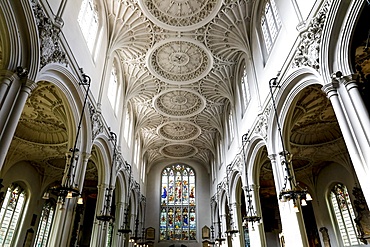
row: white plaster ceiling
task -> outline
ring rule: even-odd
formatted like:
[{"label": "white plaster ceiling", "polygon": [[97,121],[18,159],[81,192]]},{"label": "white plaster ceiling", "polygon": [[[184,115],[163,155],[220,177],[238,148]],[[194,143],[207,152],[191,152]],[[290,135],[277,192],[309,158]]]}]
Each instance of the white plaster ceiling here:
[{"label": "white plaster ceiling", "polygon": [[137,134],[141,136],[144,145],[143,149],[150,164],[163,159],[193,158],[208,165],[216,147],[216,136],[222,135],[225,110],[235,93],[232,85],[236,79],[235,73],[238,57],[249,50],[247,39],[250,13],[254,1],[186,0],[158,0],[152,1],[142,0],[124,1],[112,0],[107,3],[109,22],[109,48],[111,52],[116,52],[119,56],[123,70],[123,77],[126,84],[123,99],[133,107],[137,124]]}]

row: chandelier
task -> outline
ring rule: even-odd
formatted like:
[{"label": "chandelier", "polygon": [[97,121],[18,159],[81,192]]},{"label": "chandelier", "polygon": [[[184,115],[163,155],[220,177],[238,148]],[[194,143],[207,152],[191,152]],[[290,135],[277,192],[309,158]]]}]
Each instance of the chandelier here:
[{"label": "chandelier", "polygon": [[130,198],[132,186],[132,181],[130,181],[134,178],[131,178],[132,174],[132,169],[130,164],[126,163],[126,170],[129,170],[129,176],[128,174],[129,179],[128,190],[128,196],[127,194],[128,201],[126,204],[126,206],[124,211],[125,219],[124,217],[123,227],[119,229],[118,228],[118,232],[124,234],[128,234],[132,232],[132,231],[130,228],[128,219],[130,206]]},{"label": "chandelier", "polygon": [[[80,68],[81,75],[83,80],[78,85],[87,86],[81,114],[79,121],[75,138],[74,146],[69,150],[71,154],[68,154],[67,157],[65,171],[63,174],[62,181],[61,185],[52,187],[50,189],[51,193],[55,195],[64,203],[65,199],[70,199],[79,196],[77,203],[79,204],[83,204],[83,200],[78,186],[75,182],[75,177],[76,167],[78,163],[79,155],[79,150],[77,147],[78,140],[81,128],[84,113],[85,109],[90,88],[91,78],[83,72],[82,68]],[[48,199],[49,195],[46,191],[43,197],[44,199]]]},{"label": "chandelier", "polygon": [[298,205],[305,206],[307,205],[307,201],[311,201],[313,199],[309,193],[307,188],[302,188],[296,180],[291,171],[292,167],[292,155],[285,149],[284,140],[282,134],[281,126],[279,121],[278,114],[273,92],[273,88],[281,88],[277,81],[277,77],[280,75],[280,71],[277,76],[269,80],[269,85],[270,91],[273,108],[276,120],[280,139],[283,151],[279,153],[281,162],[281,164],[284,168],[286,172],[284,179],[284,184],[279,194],[279,200],[282,202],[293,201],[294,209],[295,212],[299,212]]},{"label": "chandelier", "polygon": [[111,185],[112,181],[112,176],[113,170],[115,167],[117,152],[116,148],[117,144],[117,136],[114,132],[110,131],[109,127],[110,138],[109,140],[113,142],[113,151],[112,164],[110,172],[110,177],[109,181],[108,188],[106,188],[105,199],[104,205],[100,215],[96,215],[97,220],[104,221],[102,222],[114,221],[114,215],[112,215],[111,208],[112,210],[111,202],[113,195],[112,196],[113,189]]},{"label": "chandelier", "polygon": [[247,203],[246,214],[243,218],[243,225],[247,227],[248,222],[252,223],[252,229],[254,229],[253,225],[261,220],[261,217],[257,215],[257,214],[253,207],[252,201],[252,197],[251,193],[252,189],[249,185],[248,178],[248,172],[246,156],[245,151],[245,147],[246,145],[249,141],[249,132],[248,132],[242,136],[242,150],[243,156],[244,166],[246,170],[246,183],[245,190],[247,199]]}]

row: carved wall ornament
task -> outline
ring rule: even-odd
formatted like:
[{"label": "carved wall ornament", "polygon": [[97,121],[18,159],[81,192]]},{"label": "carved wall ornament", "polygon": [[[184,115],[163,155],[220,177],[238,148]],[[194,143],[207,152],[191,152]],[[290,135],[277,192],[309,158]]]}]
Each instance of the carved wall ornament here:
[{"label": "carved wall ornament", "polygon": [[267,136],[268,124],[267,125],[268,118],[268,114],[271,110],[271,105],[269,105],[269,106],[265,108],[263,112],[258,116],[258,120],[255,127],[254,132],[260,136],[266,141],[267,140]]},{"label": "carved wall ornament", "polygon": [[101,113],[95,109],[95,107],[91,104],[89,102],[89,109],[91,122],[92,128],[92,135],[93,141],[97,136],[97,135],[103,132],[103,127],[104,127]]},{"label": "carved wall ornament", "polygon": [[68,64],[65,52],[62,49],[59,42],[59,35],[60,29],[56,26],[53,23],[50,19],[45,13],[41,6],[37,0],[31,0],[32,7],[38,29],[40,42],[40,64],[42,69],[46,64],[51,63],[57,63]]},{"label": "carved wall ornament", "polygon": [[301,34],[301,42],[297,49],[294,59],[292,63],[292,67],[295,68],[305,66],[311,67],[318,71],[320,67],[319,60],[320,45],[321,41],[323,28],[326,21],[328,11],[331,5],[332,0],[327,0],[323,5],[316,16],[312,19],[306,31]]}]

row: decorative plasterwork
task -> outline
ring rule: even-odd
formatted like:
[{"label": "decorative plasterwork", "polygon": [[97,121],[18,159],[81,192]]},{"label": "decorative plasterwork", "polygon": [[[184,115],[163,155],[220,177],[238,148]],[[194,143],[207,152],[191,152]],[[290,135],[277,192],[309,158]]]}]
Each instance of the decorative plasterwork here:
[{"label": "decorative plasterwork", "polygon": [[154,45],[154,46],[147,54],[147,62],[149,71],[161,80],[167,83],[174,84],[187,84],[195,82],[201,79],[209,73],[213,65],[213,58],[204,46],[204,45],[195,40],[184,38],[173,38],[161,41]]},{"label": "decorative plasterwork", "polygon": [[221,0],[169,0],[139,0],[138,2],[142,10],[154,23],[163,28],[175,31],[189,31],[204,25],[212,19],[218,12],[222,4]]},{"label": "decorative plasterwork", "polygon": [[148,19],[143,14],[137,5],[128,1],[114,0],[106,2],[109,13],[108,18],[109,50],[119,52],[120,56],[126,61],[129,60],[133,61],[141,57],[145,57],[147,51],[154,43],[152,25]]},{"label": "decorative plasterwork", "polygon": [[68,140],[67,131],[64,122],[67,120],[63,102],[58,93],[54,85],[43,82],[39,82],[37,87],[29,97],[27,100],[16,130],[15,136],[23,141],[43,145],[64,145]]},{"label": "decorative plasterwork", "polygon": [[62,49],[59,42],[59,35],[60,29],[55,25],[53,23],[46,15],[41,7],[36,0],[31,1],[35,18],[39,33],[40,45],[40,64],[42,69],[46,64],[51,63],[61,63],[68,64],[65,53]]},{"label": "decorative plasterwork", "polygon": [[248,0],[243,0],[239,1],[235,1],[223,8],[213,20],[207,25],[205,42],[207,46],[215,56],[221,60],[230,62],[231,63],[235,63],[237,55],[241,52],[245,54],[250,54],[250,50],[248,38],[248,29],[250,18],[248,14]]},{"label": "decorative plasterwork", "polygon": [[295,145],[320,145],[333,142],[342,137],[342,135],[332,108],[330,102],[323,91],[322,91],[320,86],[311,86],[303,90],[300,94],[292,118],[293,127],[291,131],[290,142]]},{"label": "decorative plasterwork", "polygon": [[98,111],[97,111],[93,105],[89,103],[89,109],[91,122],[92,128],[92,139],[94,140],[97,136],[99,134],[103,132],[103,127],[104,129],[102,114]]},{"label": "decorative plasterwork", "polygon": [[163,124],[159,126],[157,131],[160,136],[166,140],[173,141],[186,141],[191,140],[196,138],[200,135],[201,131],[200,127],[191,122],[187,121],[171,121]]},{"label": "decorative plasterwork", "polygon": [[198,151],[198,149],[192,145],[184,143],[175,143],[173,144],[168,144],[164,146],[159,150],[161,154],[167,157],[172,158],[186,158],[194,156]]},{"label": "decorative plasterwork", "polygon": [[158,95],[153,99],[153,104],[155,109],[160,113],[166,116],[171,117],[176,117],[181,118],[193,116],[199,113],[204,109],[206,101],[201,95],[195,92],[190,90],[180,89],[169,89],[171,90],[164,91]]},{"label": "decorative plasterwork", "polygon": [[331,5],[332,0],[327,0],[323,5],[317,15],[313,18],[308,26],[306,31],[301,34],[301,42],[297,49],[292,65],[293,68],[305,66],[311,67],[318,71],[320,67],[319,62],[319,58],[320,46],[322,35],[323,28],[326,21],[328,11]]}]

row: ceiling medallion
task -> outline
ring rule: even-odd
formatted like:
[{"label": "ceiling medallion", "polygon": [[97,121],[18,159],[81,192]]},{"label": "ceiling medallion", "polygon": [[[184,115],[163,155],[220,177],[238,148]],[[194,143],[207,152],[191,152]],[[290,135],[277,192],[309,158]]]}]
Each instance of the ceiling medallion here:
[{"label": "ceiling medallion", "polygon": [[161,80],[171,84],[188,84],[196,82],[208,74],[213,66],[213,59],[212,57],[203,44],[194,40],[183,38],[170,38],[172,39],[163,40],[157,43],[147,54],[147,62],[149,71]]},{"label": "ceiling medallion", "polygon": [[201,131],[200,127],[196,125],[191,122],[185,121],[171,121],[163,124],[159,126],[157,130],[158,134],[159,135],[163,138],[169,141],[186,141],[191,140],[196,138],[200,135]]},{"label": "ceiling medallion", "polygon": [[162,92],[153,99],[153,105],[156,110],[164,116],[181,118],[194,116],[202,111],[205,107],[206,102],[204,98],[199,94],[193,91],[185,89],[173,89],[167,90]]},{"label": "ceiling medallion", "polygon": [[189,144],[183,143],[177,143],[173,144],[168,144],[163,147],[160,149],[160,153],[165,156],[171,158],[187,158],[195,155],[198,151],[199,150],[195,147]]},{"label": "ceiling medallion", "polygon": [[190,31],[203,26],[216,16],[222,5],[222,1],[218,0],[139,0],[138,3],[144,13],[149,19],[162,28],[174,31]]}]

